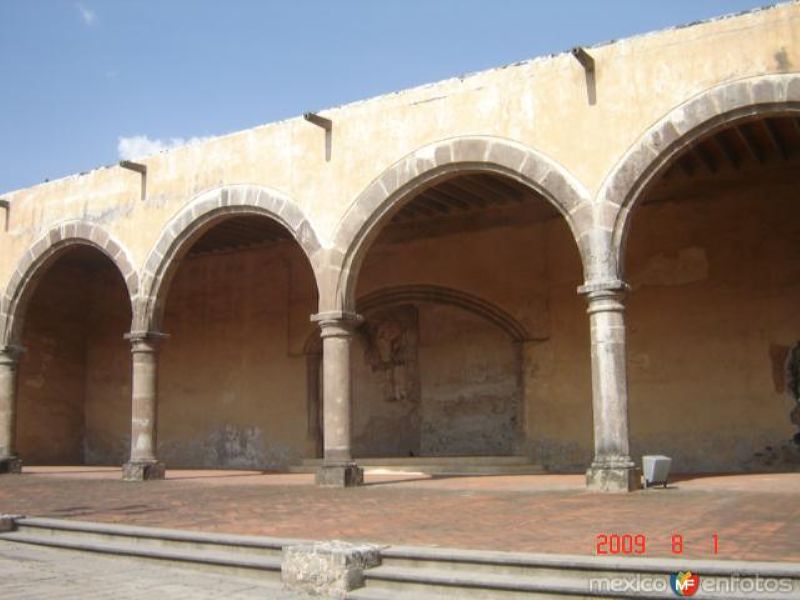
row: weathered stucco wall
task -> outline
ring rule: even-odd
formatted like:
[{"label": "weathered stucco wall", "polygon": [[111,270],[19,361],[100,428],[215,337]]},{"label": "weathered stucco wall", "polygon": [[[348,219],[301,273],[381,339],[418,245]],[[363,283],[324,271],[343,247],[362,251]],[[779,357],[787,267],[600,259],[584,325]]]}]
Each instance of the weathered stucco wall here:
[{"label": "weathered stucco wall", "polygon": [[476,455],[510,455],[515,453],[519,429],[521,394],[517,356],[514,344],[506,333],[493,324],[460,308],[427,302],[413,303],[367,312],[354,349],[354,455],[358,457]]},{"label": "weathered stucco wall", "polygon": [[29,306],[23,340],[28,351],[21,364],[18,385],[20,399],[18,413],[18,435],[20,451],[31,464],[81,464],[83,459],[86,338],[87,281],[80,267],[52,269],[42,280]]},{"label": "weathered stucco wall", "polygon": [[457,309],[439,305],[423,305],[420,330],[422,334],[420,347],[421,383],[423,394],[422,412],[421,451],[422,455],[511,455],[516,453],[520,433],[519,428],[521,395],[516,348],[505,333],[483,319]]},{"label": "weathered stucco wall", "polygon": [[[578,252],[562,218],[537,223],[488,227],[466,232],[445,228],[432,235],[410,236],[390,227],[370,251],[360,277],[359,297],[386,288],[422,283],[467,291],[502,308],[524,324],[534,338],[517,346],[505,331],[464,309],[425,301],[370,311],[354,348],[354,447],[356,456],[527,453],[555,470],[580,471],[591,458],[591,402],[588,331],[584,300],[574,293],[581,277]],[[800,340],[800,217],[794,182],[785,168],[740,174],[712,183],[655,190],[639,210],[630,238],[628,270],[632,287],[628,305],[630,406],[633,453],[665,453],[674,457],[678,471],[720,471],[791,467],[796,456],[790,413],[794,407],[785,364],[790,348]],[[169,465],[276,468],[309,456],[305,346],[314,329],[307,319],[317,300],[310,268],[296,243],[283,243],[265,248],[187,257],[170,288],[165,329],[169,334],[161,359],[160,452]],[[121,337],[129,317],[124,287],[111,267],[90,273],[70,267],[53,269],[41,283],[31,305],[24,339],[30,349],[21,373],[21,450],[31,462],[78,462],[85,450],[87,463],[115,464],[125,458],[130,411],[128,347]],[[401,325],[403,343],[392,345],[395,338],[379,326],[388,322]]]},{"label": "weathered stucco wall", "polygon": [[306,432],[306,363],[302,347],[313,328],[307,317],[314,310],[316,292],[309,264],[295,243],[285,243],[258,249],[188,257],[180,267],[169,292],[165,324],[169,339],[164,343],[161,358],[159,417],[159,453],[169,465],[268,468],[295,462],[303,456]]},{"label": "weathered stucco wall", "polygon": [[128,459],[130,448],[131,413],[131,346],[124,336],[129,330],[131,315],[130,305],[125,286],[118,272],[108,263],[104,268],[94,270],[88,274],[89,312],[86,323],[85,418],[84,460],[86,464],[119,465]]},{"label": "weathered stucco wall", "polygon": [[[558,217],[538,222],[526,222],[527,208],[521,207],[499,226],[479,227],[467,232],[457,227],[431,227],[414,237],[399,227],[389,227],[369,251],[361,271],[358,290],[359,298],[383,288],[419,284],[442,286],[473,294],[512,315],[527,331],[530,339],[517,346],[505,331],[461,309],[432,305],[419,309],[419,347],[417,359],[422,401],[419,428],[430,427],[422,437],[431,452],[451,446],[449,453],[527,454],[555,469],[583,469],[591,455],[591,401],[588,328],[584,301],[574,291],[581,282],[580,256],[565,221]],[[362,343],[356,349],[356,413],[370,391],[373,399],[382,395],[377,378],[364,364]],[[356,434],[380,441],[392,435],[392,421],[386,417],[400,409],[393,405],[379,418],[356,414]],[[464,440],[469,437],[475,445],[472,452]],[[512,398],[522,396],[522,406]]]},{"label": "weathered stucco wall", "polygon": [[23,339],[27,352],[22,362],[19,383],[19,412],[18,421],[20,449],[29,464],[120,464],[128,454],[130,429],[130,346],[123,338],[131,319],[130,307],[124,284],[112,265],[98,256],[87,269],[68,254],[46,273],[36,290],[29,306]]},{"label": "weathered stucco wall", "polygon": [[779,468],[800,464],[790,413],[796,404],[787,392],[785,365],[787,352],[800,338],[800,207],[797,202],[797,179],[779,171],[773,174],[749,174],[732,178],[722,186],[674,189],[658,204],[644,205],[634,221],[630,240],[628,269],[633,290],[629,302],[629,379],[631,403],[631,436],[634,453],[664,453],[674,457],[680,471],[716,471]]}]

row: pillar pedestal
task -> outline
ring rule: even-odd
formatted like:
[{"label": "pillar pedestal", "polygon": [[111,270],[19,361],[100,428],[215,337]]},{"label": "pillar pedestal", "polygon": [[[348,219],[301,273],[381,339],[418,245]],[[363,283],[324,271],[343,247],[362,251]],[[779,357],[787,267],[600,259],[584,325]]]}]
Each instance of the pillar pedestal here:
[{"label": "pillar pedestal", "polygon": [[597,285],[585,286],[578,291],[587,294],[591,331],[592,385],[595,458],[586,473],[587,489],[600,492],[629,492],[641,487],[639,472],[630,457],[629,449],[626,356],[626,333],[624,317],[624,297],[627,286],[618,280]]},{"label": "pillar pedestal", "polygon": [[317,470],[315,474],[315,483],[322,487],[353,487],[363,485],[364,481],[364,474],[363,469],[354,462],[339,464],[327,463],[323,463]]},{"label": "pillar pedestal", "polygon": [[130,481],[161,480],[165,478],[165,464],[161,462],[131,462],[123,464],[123,480]]},{"label": "pillar pedestal", "polygon": [[1,458],[0,459],[0,474],[20,474],[22,470],[22,460],[18,456]]},{"label": "pillar pedestal", "polygon": [[318,485],[329,487],[355,487],[363,484],[363,471],[352,458],[351,441],[352,400],[351,395],[351,344],[355,329],[362,319],[356,314],[337,312],[314,315],[311,319],[319,323],[323,347],[323,463],[317,470],[315,480]]},{"label": "pillar pedestal", "polygon": [[20,346],[5,346],[0,348],[0,474],[20,474],[22,469],[22,461],[16,453],[16,421],[17,399],[17,376],[19,359],[24,351]]},{"label": "pillar pedestal", "polygon": [[628,492],[637,490],[641,488],[641,473],[632,462],[628,465],[622,466],[597,465],[593,464],[587,469],[586,476],[587,488],[594,491],[605,492]]},{"label": "pillar pedestal", "polygon": [[123,481],[143,481],[165,479],[165,465],[156,459],[157,436],[157,421],[158,355],[161,343],[166,335],[154,332],[134,332],[125,336],[131,342],[133,371],[132,378],[132,399],[131,450],[130,459],[123,467]]}]

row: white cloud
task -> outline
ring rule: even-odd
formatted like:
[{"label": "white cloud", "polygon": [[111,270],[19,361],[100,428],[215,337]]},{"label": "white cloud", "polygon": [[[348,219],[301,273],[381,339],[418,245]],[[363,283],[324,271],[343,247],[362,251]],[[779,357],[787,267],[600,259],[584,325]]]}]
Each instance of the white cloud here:
[{"label": "white cloud", "polygon": [[97,23],[97,14],[92,10],[81,3],[76,3],[76,6],[80,14],[80,16],[85,25],[90,27]]},{"label": "white cloud", "polygon": [[193,137],[188,139],[180,138],[171,138],[167,140],[156,139],[152,139],[145,135],[138,135],[127,137],[118,137],[118,155],[121,160],[128,160],[133,158],[151,155],[172,149],[181,146],[197,143],[210,139],[207,137]]}]

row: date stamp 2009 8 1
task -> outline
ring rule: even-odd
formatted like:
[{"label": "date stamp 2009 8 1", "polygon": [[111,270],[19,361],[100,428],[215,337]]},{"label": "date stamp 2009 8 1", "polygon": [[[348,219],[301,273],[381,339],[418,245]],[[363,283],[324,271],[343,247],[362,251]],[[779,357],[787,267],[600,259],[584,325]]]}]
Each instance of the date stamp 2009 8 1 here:
[{"label": "date stamp 2009 8 1", "polygon": [[[628,533],[620,534],[612,533],[596,535],[595,555],[646,555],[648,548],[647,535],[640,533],[634,534]],[[673,533],[669,539],[669,546],[673,555],[683,555],[685,548],[684,536],[679,533]],[[719,554],[719,534],[713,533],[708,543],[708,549],[710,554],[715,556]]]}]

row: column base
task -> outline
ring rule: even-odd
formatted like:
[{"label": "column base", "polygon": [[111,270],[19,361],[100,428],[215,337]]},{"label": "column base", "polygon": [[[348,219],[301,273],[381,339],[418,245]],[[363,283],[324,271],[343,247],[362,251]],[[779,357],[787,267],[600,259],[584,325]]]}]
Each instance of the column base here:
[{"label": "column base", "polygon": [[163,480],[165,477],[165,467],[164,463],[158,462],[128,462],[123,465],[123,473],[122,477],[124,481],[134,481]]},{"label": "column base", "polygon": [[629,492],[637,490],[641,488],[641,471],[634,466],[615,466],[593,465],[586,471],[586,481],[587,487],[590,491],[603,492]]},{"label": "column base", "polygon": [[22,470],[22,460],[16,456],[0,458],[0,474],[20,474]]},{"label": "column base", "polygon": [[364,474],[363,469],[357,466],[355,462],[350,463],[336,464],[324,464],[318,467],[315,476],[315,483],[320,486],[325,487],[336,487],[340,488],[353,487],[363,485],[364,479]]}]

